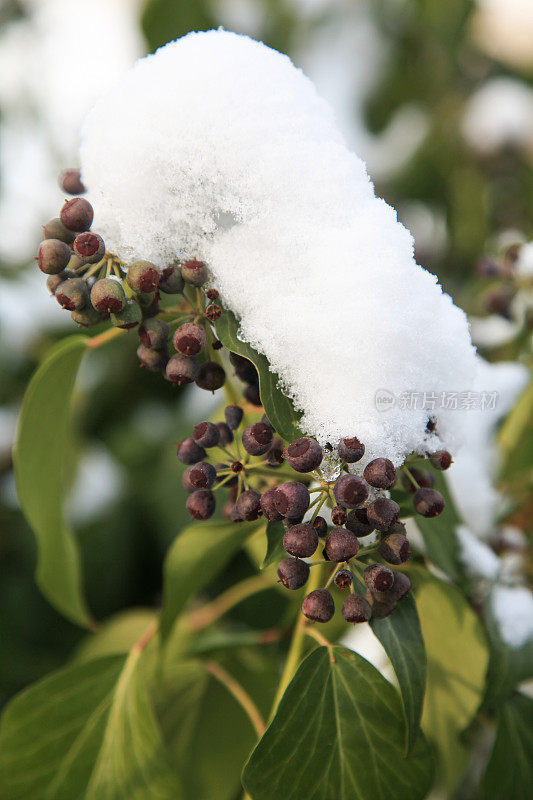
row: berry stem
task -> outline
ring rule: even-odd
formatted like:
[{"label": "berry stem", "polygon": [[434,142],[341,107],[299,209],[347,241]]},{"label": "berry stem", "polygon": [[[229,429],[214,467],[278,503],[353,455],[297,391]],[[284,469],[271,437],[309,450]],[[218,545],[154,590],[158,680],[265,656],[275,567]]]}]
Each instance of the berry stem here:
[{"label": "berry stem", "polygon": [[272,580],[263,574],[259,574],[244,579],[220,594],[219,596],[199,609],[190,613],[187,619],[187,624],[190,629],[197,631],[211,625],[236,605],[252,595],[272,587]]},{"label": "berry stem", "polygon": [[418,483],[407,466],[403,465],[402,469],[416,489],[420,488]]},{"label": "berry stem", "polygon": [[319,645],[327,647],[329,651],[331,661],[333,664],[335,660],[333,654],[333,646],[331,642],[322,634],[314,627],[307,625],[305,627],[305,633],[317,641]]},{"label": "berry stem", "polygon": [[96,336],[89,338],[88,347],[92,349],[96,348],[106,343],[120,334],[128,332],[125,329],[113,327]]},{"label": "berry stem", "polygon": [[311,522],[314,522],[318,514],[325,502],[329,494],[325,493],[324,492],[320,498],[320,502],[319,503],[315,509],[311,518]]},{"label": "berry stem", "polygon": [[[280,701],[288,685],[292,679],[298,667],[302,657],[305,646],[305,627],[307,620],[301,611],[293,631],[293,634],[286,661],[270,714],[270,720],[274,716]],[[323,569],[319,568],[311,571],[307,589],[309,593],[321,586]]]},{"label": "berry stem", "polygon": [[221,683],[225,686],[241,706],[248,716],[258,738],[262,737],[266,729],[265,723],[257,707],[250,696],[238,681],[216,662],[211,661],[206,663],[206,670],[210,673]]}]

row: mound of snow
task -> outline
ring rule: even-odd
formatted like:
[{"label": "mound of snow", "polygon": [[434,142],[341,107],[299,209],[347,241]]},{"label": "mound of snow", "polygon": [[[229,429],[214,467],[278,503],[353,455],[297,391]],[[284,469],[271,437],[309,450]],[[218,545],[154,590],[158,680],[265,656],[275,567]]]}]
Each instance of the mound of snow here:
[{"label": "mound of snow", "polygon": [[[397,220],[395,211],[376,195],[362,161],[346,148],[330,110],[309,81],[288,58],[251,39],[222,31],[186,35],[141,61],[98,103],[85,122],[81,152],[82,173],[96,211],[94,226],[123,260],[149,259],[161,265],[181,257],[206,259],[225,304],[240,318],[242,338],[264,353],[297,408],[303,411],[302,427],[323,443],[356,434],[366,445],[368,457],[387,456],[397,463],[425,442],[428,416],[436,417],[438,437],[433,436],[429,447],[455,446],[465,416],[454,409],[442,408],[439,399],[444,392],[469,390],[476,367],[465,315],[440,288],[435,277],[414,263],[412,236]],[[436,396],[436,407],[406,407],[400,398],[411,391]],[[392,394],[396,402],[386,413],[376,409],[375,396],[380,389]]]}]

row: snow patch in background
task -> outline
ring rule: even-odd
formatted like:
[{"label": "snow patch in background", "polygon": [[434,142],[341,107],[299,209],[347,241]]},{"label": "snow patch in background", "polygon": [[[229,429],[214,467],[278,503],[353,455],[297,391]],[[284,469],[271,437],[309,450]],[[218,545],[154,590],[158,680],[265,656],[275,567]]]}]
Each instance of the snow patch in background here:
[{"label": "snow patch in background", "polygon": [[[188,35],[140,62],[98,103],[85,122],[81,155],[83,177],[95,210],[95,229],[103,234],[109,247],[127,262],[144,257],[164,266],[178,256],[205,258],[225,302],[241,320],[241,336],[266,356],[298,410],[303,410],[302,427],[323,443],[356,434],[366,444],[368,457],[387,456],[397,464],[426,441],[427,410],[396,407],[384,414],[375,410],[375,393],[383,388],[397,395],[408,391],[439,392],[470,389],[476,365],[465,316],[441,290],[435,277],[415,264],[411,234],[397,222],[395,211],[376,196],[362,161],[346,148],[327,104],[319,98],[312,83],[284,56],[248,38],[222,31]],[[456,446],[464,414],[439,408],[435,413],[440,439],[433,436],[427,447]]]},{"label": "snow patch in background", "polygon": [[528,382],[529,374],[527,368],[523,365],[511,362],[503,362],[491,364],[478,357],[478,370],[473,391],[482,392],[497,392],[498,396],[495,408],[482,410],[476,409],[467,412],[468,422],[465,444],[454,456],[454,462],[446,474],[449,487],[460,516],[473,533],[482,538],[487,538],[492,531],[501,497],[493,484],[498,468],[498,454],[496,442],[496,427],[500,419],[505,417]]},{"label": "snow patch in background", "polygon": [[460,547],[459,558],[468,576],[473,579],[484,579],[492,581],[496,579],[500,571],[500,560],[493,550],[481,541],[464,525],[460,525],[456,527],[456,533]]},{"label": "snow patch in background", "polygon": [[492,589],[491,596],[492,613],[499,627],[502,640],[511,647],[518,648],[527,643],[533,636],[533,594],[528,588],[520,586],[516,587],[510,587],[498,585]]}]

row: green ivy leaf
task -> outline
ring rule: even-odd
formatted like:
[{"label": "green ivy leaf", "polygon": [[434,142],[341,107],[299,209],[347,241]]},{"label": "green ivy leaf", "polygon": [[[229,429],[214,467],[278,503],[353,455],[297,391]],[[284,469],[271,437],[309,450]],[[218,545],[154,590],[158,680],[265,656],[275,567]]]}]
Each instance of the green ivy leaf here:
[{"label": "green ivy leaf", "polygon": [[14,451],[15,478],[20,507],[36,535],[38,555],[36,580],[45,597],[64,615],[79,625],[91,625],[83,594],[80,558],[77,544],[63,517],[64,471],[68,451],[72,444],[70,421],[71,398],[78,368],[87,349],[89,338],[82,336],[72,336],[61,341],[53,348],[31,379],[25,395],[19,420]]},{"label": "green ivy leaf", "polygon": [[464,767],[466,753],[460,741],[460,734],[471,722],[480,704],[483,694],[488,657],[488,651],[481,623],[459,590],[451,585],[433,577],[426,571],[412,571],[411,575],[417,587],[416,601],[427,657],[427,684],[422,720],[422,729],[438,748],[442,773],[451,795]]},{"label": "green ivy leaf", "polygon": [[292,441],[303,435],[298,425],[302,414],[295,411],[292,401],[278,388],[279,376],[270,370],[270,365],[265,356],[259,353],[247,343],[241,341],[238,337],[239,324],[234,315],[229,311],[225,311],[216,323],[216,332],[219,339],[228,350],[249,359],[256,367],[259,377],[259,383],[261,400],[267,416],[273,426],[280,436],[287,441]]},{"label": "green ivy leaf", "polygon": [[482,800],[530,800],[533,784],[533,699],[516,692],[499,708],[496,738],[482,784]]},{"label": "green ivy leaf", "polygon": [[255,530],[261,522],[242,523],[238,524],[228,521],[214,521],[202,523],[193,523],[179,534],[170,548],[165,561],[164,572],[163,604],[160,626],[161,637],[164,642],[172,630],[176,619],[192,595],[204,588],[225,566],[250,534]]},{"label": "green ivy leaf", "polygon": [[[155,708],[172,761],[182,780],[185,797],[195,800],[232,800],[240,796],[240,776],[243,764],[258,738],[246,713],[222,683],[207,671],[205,664],[198,661],[177,662],[165,671],[162,683],[157,684]],[[259,706],[270,704],[279,674],[279,664],[266,656],[265,649],[233,648],[233,652],[215,656],[216,660],[254,699]]]},{"label": "green ivy leaf", "polygon": [[414,598],[410,595],[398,604],[393,615],[383,619],[372,619],[370,623],[373,631],[383,646],[393,666],[399,685],[403,703],[407,729],[406,744],[408,753],[412,750],[418,734],[425,691],[427,661],[420,623]]},{"label": "green ivy leaf", "polygon": [[274,797],[284,800],[347,798],[351,800],[414,800],[424,798],[432,783],[433,761],[428,743],[420,736],[411,754],[404,759],[405,728],[400,700],[394,688],[369,663],[352,651],[337,646],[332,648],[332,661],[328,648],[318,647],[303,661],[284,694],[273,721],[249,758],[243,773],[243,784],[253,800],[270,800]]},{"label": "green ivy leaf", "polygon": [[462,585],[464,581],[464,574],[458,558],[460,549],[456,533],[456,528],[461,522],[448,489],[442,473],[434,473],[436,478],[435,488],[444,496],[446,503],[445,510],[436,518],[425,518],[420,515],[415,514],[415,522],[423,538],[426,549],[428,559],[453,581],[458,585]]},{"label": "green ivy leaf", "polygon": [[29,688],[10,703],[3,715],[0,726],[0,798],[10,800],[121,800],[125,797],[144,800],[156,797],[162,800],[178,800],[182,795],[177,779],[171,772],[149,701],[144,674],[140,666],[140,652],[133,650],[128,658],[113,656],[62,669]]},{"label": "green ivy leaf", "polygon": [[272,564],[281,560],[287,556],[287,554],[283,546],[283,538],[285,530],[282,522],[268,522],[266,527],[267,545],[267,551],[260,569],[264,569]]},{"label": "green ivy leaf", "polygon": [[484,614],[485,626],[489,640],[490,648],[486,690],[484,702],[489,708],[496,708],[514,691],[520,682],[533,678],[533,637],[519,647],[513,647],[509,645],[501,638],[499,626],[492,613],[492,600],[490,592],[485,601]]}]

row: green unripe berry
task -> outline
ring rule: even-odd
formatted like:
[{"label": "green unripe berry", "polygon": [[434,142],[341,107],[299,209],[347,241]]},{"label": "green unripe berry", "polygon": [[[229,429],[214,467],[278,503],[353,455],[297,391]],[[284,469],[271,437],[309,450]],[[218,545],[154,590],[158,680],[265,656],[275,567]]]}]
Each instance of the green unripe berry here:
[{"label": "green unripe berry", "polygon": [[99,313],[104,314],[110,313],[117,314],[123,309],[126,303],[126,297],[124,291],[120,282],[111,278],[106,278],[96,281],[92,288],[90,297],[92,304]]},{"label": "green unripe berry", "polygon": [[75,232],[71,231],[63,225],[59,217],[56,217],[47,222],[43,227],[44,237],[46,239],[56,239],[66,243],[67,244],[71,244],[75,238]]},{"label": "green unripe berry", "polygon": [[184,288],[184,282],[180,267],[177,265],[172,265],[163,269],[159,283],[159,289],[165,293],[170,294],[177,294],[182,292]]},{"label": "green unripe berry", "polygon": [[72,311],[71,314],[72,320],[81,327],[91,327],[98,324],[102,321],[101,315],[96,311],[92,305],[88,304],[87,306],[79,310]]},{"label": "green unripe berry", "polygon": [[39,268],[43,273],[50,275],[58,274],[64,270],[69,263],[71,256],[71,251],[69,246],[64,242],[57,239],[46,239],[39,244],[37,259]]},{"label": "green unripe berry", "polygon": [[136,293],[147,294],[155,291],[158,287],[161,275],[158,268],[152,263],[148,261],[137,261],[131,265],[128,269],[126,280],[131,289]]},{"label": "green unripe berry", "polygon": [[80,278],[69,278],[61,283],[56,289],[55,298],[62,307],[70,311],[77,311],[83,308],[87,305],[89,298],[87,286],[84,280]]},{"label": "green unripe berry", "polygon": [[140,324],[142,320],[142,312],[138,303],[132,299],[128,299],[120,312],[111,314],[111,321],[114,326],[124,329],[130,329]]}]

